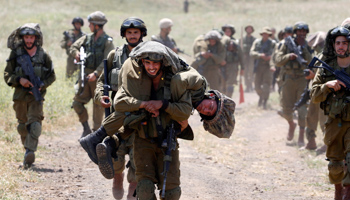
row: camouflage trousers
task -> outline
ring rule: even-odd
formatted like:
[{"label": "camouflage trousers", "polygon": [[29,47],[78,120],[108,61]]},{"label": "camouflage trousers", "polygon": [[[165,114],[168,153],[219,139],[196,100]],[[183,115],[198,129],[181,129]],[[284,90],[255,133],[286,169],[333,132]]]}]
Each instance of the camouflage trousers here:
[{"label": "camouflage trousers", "polygon": [[248,55],[250,54],[245,54],[243,57],[243,61],[245,65],[244,72],[244,77],[245,85],[248,91],[253,89],[254,75],[254,59],[253,59]]},{"label": "camouflage trousers", "polygon": [[[136,170],[136,178],[137,182],[144,180],[149,180],[156,184],[161,189],[163,184],[164,176],[162,173],[163,172],[164,164],[163,160],[164,158],[164,149],[158,147],[158,144],[148,139],[139,138],[138,134],[135,134],[134,147],[134,159]],[[167,176],[166,185],[166,190],[170,190],[179,187],[180,183],[180,163],[179,158],[178,143],[175,150],[171,152],[172,159]]]},{"label": "camouflage trousers", "polygon": [[113,159],[113,166],[115,174],[120,173],[122,173],[124,171],[126,162],[125,160],[125,156],[128,155],[129,155],[129,162],[127,167],[128,167],[127,179],[129,183],[134,182],[136,182],[135,172],[135,168],[133,152],[133,147],[134,135],[133,133],[130,137],[125,140],[121,141],[119,148],[118,146],[117,156],[118,158],[117,159]]},{"label": "camouflage trousers", "polygon": [[[81,123],[88,121],[88,114],[87,110],[84,105],[88,103],[94,96],[94,92],[96,88],[96,81],[91,81],[93,82],[86,82],[84,87],[82,91],[78,91],[74,98],[73,107],[78,116]],[[97,130],[101,125],[104,115],[104,108],[100,105],[93,102],[93,125],[92,130]]]},{"label": "camouflage trousers", "polygon": [[[281,104],[282,108],[283,116],[287,121],[292,121],[293,119],[293,109],[294,105],[300,98],[307,84],[307,82],[303,75],[299,76],[283,75],[283,82],[281,86]],[[306,125],[307,106],[303,105],[297,110],[298,114],[298,125],[301,127],[305,127]]]},{"label": "camouflage trousers", "polygon": [[[39,102],[35,101],[34,97],[26,98],[29,99],[24,101],[22,100],[14,100],[13,108],[15,111],[18,122],[17,130],[21,137],[21,141],[24,146],[24,148],[29,149],[33,151],[37,150],[38,143],[38,139],[41,134],[41,123],[44,118],[43,113],[43,102]],[[35,127],[30,128],[31,124],[36,124],[36,126],[40,126],[40,130],[39,128],[33,129]]]},{"label": "camouflage trousers", "polygon": [[320,127],[323,133],[325,132],[324,124],[326,121],[327,117],[322,109],[320,109],[320,103],[314,103],[310,102],[307,113],[306,122],[306,135],[307,139],[315,138],[316,136],[315,132],[316,132],[318,124],[320,124]]},{"label": "camouflage trousers", "polygon": [[257,67],[255,75],[255,79],[254,83],[256,92],[259,96],[261,98],[266,100],[269,98],[271,82],[272,80],[272,75],[270,69],[270,67],[267,62],[267,64],[261,64]]},{"label": "camouflage trousers", "polygon": [[350,175],[348,171],[344,175],[344,160],[348,152],[350,152],[350,121],[344,121],[338,118],[334,119],[328,117],[328,118],[325,124],[325,133],[324,142],[327,146],[326,156],[330,161],[328,166],[329,174],[329,179],[332,184],[337,184],[343,182],[344,185],[350,185]]}]

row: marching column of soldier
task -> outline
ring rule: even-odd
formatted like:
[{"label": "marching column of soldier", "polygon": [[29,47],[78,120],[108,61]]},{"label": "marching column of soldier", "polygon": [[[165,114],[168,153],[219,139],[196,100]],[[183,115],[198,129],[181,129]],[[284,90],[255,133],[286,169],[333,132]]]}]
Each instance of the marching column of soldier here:
[{"label": "marching column of soldier", "polygon": [[[127,178],[129,185],[126,199],[156,199],[155,189],[159,189],[160,199],[180,199],[181,193],[180,181],[178,139],[193,140],[193,132],[187,121],[193,109],[197,110],[203,122],[204,129],[220,138],[230,138],[235,125],[235,103],[231,98],[234,92],[234,86],[244,78],[245,92],[255,91],[259,97],[258,106],[268,110],[269,93],[274,90],[277,82],[281,110],[277,113],[288,121],[287,141],[293,141],[295,128],[299,126],[298,146],[310,150],[317,150],[318,154],[325,152],[328,160],[329,178],[330,182],[335,185],[335,199],[350,199],[350,169],[345,166],[350,163],[350,144],[348,138],[348,124],[349,119],[348,98],[350,84],[345,77],[349,77],[350,54],[349,43],[350,39],[349,20],[345,20],[342,25],[325,32],[318,32],[307,37],[310,31],[307,22],[298,22],[282,30],[276,39],[274,28],[264,27],[259,33],[262,38],[256,38],[252,35],[254,28],[251,24],[243,28],[247,34],[238,40],[233,37],[237,29],[231,24],[222,25],[221,30],[214,29],[196,38],[193,45],[194,60],[190,66],[177,55],[185,52],[178,48],[173,38],[169,36],[173,23],[172,19],[164,18],[159,21],[160,34],[151,36],[151,41],[142,41],[147,35],[147,27],[142,19],[135,17],[125,18],[120,27],[120,35],[127,41],[124,45],[114,48],[113,39],[104,32],[104,26],[108,21],[104,13],[99,10],[88,15],[90,34],[83,33],[81,28],[84,24],[84,19],[76,16],[72,21],[73,29],[64,31],[61,46],[67,53],[66,78],[72,78],[74,74],[78,75],[72,107],[77,114],[83,127],[80,144],[105,178],[113,180],[112,192],[115,199],[122,199],[124,195],[123,181],[125,168],[128,167]],[[29,169],[35,161],[35,155],[42,129],[41,124],[44,118],[43,106],[46,90],[56,79],[51,57],[43,48],[43,36],[39,24],[27,23],[14,30],[8,38],[8,46],[11,50],[4,73],[5,83],[15,89],[13,96],[13,105],[18,123],[17,129],[25,150],[23,162],[23,169]],[[324,135],[324,145],[318,149],[315,140],[318,122]],[[84,105],[88,103],[93,98],[93,125],[91,130],[88,122],[88,112]],[[297,124],[293,121],[297,110]],[[130,158],[126,165],[126,154]],[[304,144],[304,134],[308,142]],[[308,96],[312,100],[308,104]],[[104,108],[106,113],[103,120]],[[340,70],[343,77],[339,77]]]}]

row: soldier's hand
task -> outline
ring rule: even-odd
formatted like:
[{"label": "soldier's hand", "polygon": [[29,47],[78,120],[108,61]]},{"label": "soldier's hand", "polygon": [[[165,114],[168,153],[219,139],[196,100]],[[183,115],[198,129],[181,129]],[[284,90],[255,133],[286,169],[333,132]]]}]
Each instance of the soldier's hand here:
[{"label": "soldier's hand", "polygon": [[72,44],[72,41],[69,40],[67,43],[67,45],[69,48]]},{"label": "soldier's hand", "polygon": [[211,53],[207,52],[201,52],[201,56],[207,59],[208,58],[209,58]]},{"label": "soldier's hand", "polygon": [[94,72],[87,75],[87,77],[88,81],[91,82],[95,81],[97,78]]},{"label": "soldier's hand", "polygon": [[26,88],[33,87],[34,86],[28,79],[24,78],[20,78],[19,82],[22,86]]},{"label": "soldier's hand", "polygon": [[75,56],[76,61],[79,62],[80,62],[80,52],[77,52]]},{"label": "soldier's hand", "polygon": [[147,110],[158,110],[163,106],[163,102],[160,100],[150,100],[152,101],[147,101],[145,108]]},{"label": "soldier's hand", "polygon": [[[101,105],[103,108],[107,108],[111,107],[111,102],[109,97],[107,96],[102,96],[100,101]],[[108,103],[106,103],[106,100],[108,100]]]},{"label": "soldier's hand", "polygon": [[183,120],[185,121],[177,121],[181,126],[181,132],[188,127],[188,120]]},{"label": "soldier's hand", "polygon": [[338,80],[334,80],[326,82],[326,86],[329,88],[335,90],[333,91],[337,91],[340,90],[343,85],[344,89],[346,86],[344,83]]},{"label": "soldier's hand", "polygon": [[270,67],[270,71],[272,72],[275,72],[276,70],[276,68],[274,67]]},{"label": "soldier's hand", "polygon": [[225,60],[220,63],[221,66],[225,66],[226,65],[226,61]]},{"label": "soldier's hand", "polygon": [[309,70],[309,75],[305,77],[305,79],[309,80],[314,78],[315,74],[312,70]]},{"label": "soldier's hand", "polygon": [[294,53],[290,53],[289,56],[289,60],[295,60],[297,57],[298,56]]}]

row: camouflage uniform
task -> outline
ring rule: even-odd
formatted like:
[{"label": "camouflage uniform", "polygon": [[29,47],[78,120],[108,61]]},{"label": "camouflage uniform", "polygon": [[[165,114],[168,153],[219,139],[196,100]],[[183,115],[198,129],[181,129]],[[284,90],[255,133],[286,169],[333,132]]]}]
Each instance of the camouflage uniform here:
[{"label": "camouflage uniform", "polygon": [[67,78],[71,77],[75,71],[77,71],[79,66],[74,63],[74,56],[72,56],[69,52],[70,48],[71,47],[66,44],[70,41],[72,42],[72,44],[81,37],[85,35],[85,33],[81,31],[80,31],[78,35],[75,35],[74,30],[76,29],[72,29],[65,31],[63,34],[64,36],[60,43],[61,44],[61,48],[66,49],[67,58],[66,75]]},{"label": "camouflage uniform", "polygon": [[[158,100],[163,100],[170,99],[170,95],[176,94],[172,89],[166,89],[174,83],[166,84],[167,79],[166,76],[169,73],[175,73],[180,69],[178,64],[169,66],[170,63],[163,59],[164,69],[164,73],[156,91],[152,90],[152,80],[146,74],[145,70],[135,58],[139,58],[139,56],[143,56],[145,48],[153,44],[149,42],[142,45],[142,43],[133,49],[134,55],[124,63],[122,70],[120,74],[122,82],[121,87],[118,91],[115,106],[116,110],[123,112],[131,112],[138,111],[142,101],[148,101],[149,99]],[[162,174],[163,168],[164,151],[157,142],[159,136],[155,124],[155,118],[147,117],[145,125],[136,123],[137,134],[135,135],[134,146],[134,160],[136,167],[136,177],[138,182],[137,193],[139,199],[155,199],[154,190],[154,184],[158,183],[158,188],[162,188],[164,175]],[[160,110],[160,117],[161,125],[164,130],[170,125],[171,120],[180,121],[187,120],[192,110],[190,93],[186,92],[186,94],[179,94],[180,99],[172,99],[166,108]],[[180,183],[179,158],[178,145],[176,145],[176,149],[171,152],[172,159],[166,182],[166,198],[179,199],[181,194]],[[170,54],[170,57],[176,60],[176,56]],[[155,46],[154,50],[160,49],[164,48]],[[171,53],[167,52],[163,55]]]},{"label": "camouflage uniform", "polygon": [[245,67],[244,74],[244,78],[246,87],[246,91],[252,91],[253,89],[254,71],[254,60],[250,55],[250,50],[252,46],[252,45],[256,38],[252,36],[250,37],[245,36],[243,39],[243,45],[242,50],[244,66]]},{"label": "camouflage uniform", "polygon": [[239,64],[240,66],[240,70],[244,70],[243,56],[241,48],[238,44],[237,40],[233,37],[229,38],[228,36],[228,40],[224,41],[222,40],[226,49],[226,55],[225,62],[226,60],[226,65],[221,68],[223,76],[225,80],[226,85],[227,86],[223,87],[227,89],[221,92],[225,93],[228,97],[232,97],[232,95],[234,90],[234,86],[232,86],[237,84],[237,77],[239,69]]},{"label": "camouflage uniform", "polygon": [[151,41],[155,41],[160,43],[166,46],[171,49],[177,49],[177,46],[175,41],[172,37],[168,36],[167,36],[164,38],[161,37],[160,34],[156,34],[158,35],[152,35],[151,37]]},{"label": "camouflage uniform", "polygon": [[250,51],[250,55],[254,58],[256,63],[254,67],[256,71],[255,72],[255,82],[254,80],[255,89],[260,98],[259,101],[259,105],[263,104],[266,109],[266,101],[268,100],[270,92],[271,78],[271,73],[270,68],[269,61],[266,61],[259,57],[263,54],[263,53],[268,56],[271,55],[275,46],[275,41],[268,39],[264,42],[263,43],[262,39],[259,39],[255,40],[252,46]]},{"label": "camouflage uniform", "polygon": [[[94,37],[95,34],[89,34],[84,36],[79,39],[71,46],[70,53],[74,57],[78,51],[79,52],[81,46],[83,46],[85,50],[87,55],[86,59],[85,70],[86,74],[95,73],[99,77],[103,70],[103,59],[106,59],[109,52],[114,49],[113,39],[104,32],[95,42]],[[96,86],[96,81],[86,83],[83,89],[79,88],[79,89],[74,98],[73,107],[77,114],[78,114],[79,120],[82,124],[88,120],[88,114],[86,109],[84,105],[90,101],[90,99],[94,97],[94,93]],[[93,103],[93,130],[97,130],[101,126],[101,122],[103,118],[104,109],[99,105]],[[81,87],[81,82],[79,77],[79,87]]]},{"label": "camouflage uniform", "polygon": [[[37,150],[38,143],[38,139],[41,134],[41,125],[44,118],[43,111],[43,101],[39,102],[35,100],[33,94],[30,94],[28,89],[24,89],[19,82],[21,77],[22,78],[30,79],[24,73],[22,69],[21,64],[17,62],[16,58],[24,54],[28,54],[22,43],[20,45],[8,47],[12,49],[4,71],[4,79],[8,86],[15,88],[13,99],[14,102],[13,107],[15,111],[18,122],[17,130],[21,137],[22,144],[24,145],[24,148],[33,152]],[[37,49],[35,54],[30,57],[32,64],[35,76],[39,77],[44,84],[41,88],[40,94],[44,97],[48,88],[56,79],[55,73],[50,55],[42,48],[42,35],[38,24],[29,23],[15,30],[13,33],[19,39],[19,31],[26,28],[35,29],[33,30],[39,31],[40,35],[36,42]]]}]

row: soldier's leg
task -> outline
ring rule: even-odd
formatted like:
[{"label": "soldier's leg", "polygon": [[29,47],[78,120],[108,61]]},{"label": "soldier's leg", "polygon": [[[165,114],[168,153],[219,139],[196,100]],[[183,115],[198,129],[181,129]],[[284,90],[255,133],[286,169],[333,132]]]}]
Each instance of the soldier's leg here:
[{"label": "soldier's leg", "polygon": [[[299,107],[297,111],[298,111],[298,124],[300,129],[299,130],[298,146],[300,147],[305,145],[304,142],[304,135],[306,123],[307,107],[307,105],[302,105],[304,106]],[[305,89],[307,85],[307,82],[304,77],[299,77],[301,78],[296,79],[295,84],[296,82],[297,94],[296,98],[297,100],[293,103],[295,104],[301,96]]]},{"label": "soldier's leg", "polygon": [[272,74],[268,66],[265,67],[265,72],[263,73],[262,90],[262,100],[263,98],[262,105],[265,110],[266,109],[267,103],[267,101],[269,97],[271,84]]},{"label": "soldier's leg", "polygon": [[227,64],[226,79],[226,95],[231,98],[233,98],[232,97],[234,90],[234,85],[237,84],[238,66],[237,64]]},{"label": "soldier's leg", "polygon": [[76,64],[74,64],[74,57],[69,55],[68,55],[67,59],[66,74],[66,78],[71,78],[73,74],[77,69]]},{"label": "soldier's leg", "polygon": [[[325,127],[324,125],[327,119],[327,117],[328,116],[324,115],[324,111],[323,110],[319,108],[319,107],[318,105],[319,111],[319,124],[322,131],[324,137],[325,131]],[[327,149],[327,147],[325,144],[323,145],[316,150],[316,153],[317,155],[325,153]]]},{"label": "soldier's leg", "polygon": [[116,112],[111,113],[108,117],[104,118],[102,122],[102,126],[103,126],[106,132],[109,136],[113,136],[123,125],[125,117],[126,117],[124,113],[119,112],[115,111]]},{"label": "soldier's leg", "polygon": [[27,119],[27,104],[25,101],[21,101],[15,100],[13,105],[13,109],[15,110],[16,117],[18,122],[17,129],[17,130],[21,137],[21,141],[24,146],[25,139],[28,133],[28,130],[26,125]]},{"label": "soldier's leg", "polygon": [[262,106],[262,102],[263,100],[262,96],[263,92],[263,70],[260,69],[262,68],[258,68],[255,74],[255,81],[254,79],[255,90],[257,94],[259,97],[258,105],[259,107]]},{"label": "soldier's leg", "polygon": [[128,149],[129,161],[127,165],[128,171],[127,175],[127,179],[129,183],[128,191],[127,200],[131,200],[136,198],[134,197],[133,196],[133,195],[136,189],[137,183],[136,181],[135,170],[133,147],[134,134],[130,139],[131,145],[128,145]]},{"label": "soldier's leg", "polygon": [[126,146],[125,141],[122,141],[116,153],[117,154],[117,158],[114,158],[113,161],[113,166],[114,172],[113,181],[112,192],[115,199],[120,199],[123,197],[124,193],[123,182],[124,178],[124,174],[123,172],[125,168],[125,155],[127,154],[127,150]]},{"label": "soldier's leg", "polygon": [[83,128],[83,131],[81,137],[83,137],[91,133],[92,132],[88,123],[88,114],[87,110],[84,105],[88,103],[89,102],[91,98],[91,94],[90,90],[91,90],[89,82],[87,82],[82,90],[79,84],[79,89],[75,96],[74,97],[72,107],[74,109],[78,116],[79,120],[82,124]]},{"label": "soldier's leg", "polygon": [[155,188],[154,184],[158,182],[156,172],[159,171],[154,163],[157,163],[156,153],[158,148],[157,149],[157,144],[152,143],[145,139],[140,138],[137,133],[135,135],[134,146],[134,161],[136,169],[135,173],[136,177],[137,185],[136,192],[137,190],[137,196],[139,200],[155,200],[156,198],[154,192]]},{"label": "soldier's leg", "polygon": [[93,124],[92,131],[95,131],[96,130],[101,126],[103,118],[104,118],[104,108],[102,106],[95,103],[93,103]]},{"label": "soldier's leg", "polygon": [[315,142],[316,134],[315,134],[317,127],[318,123],[319,113],[320,108],[319,107],[319,103],[314,103],[310,102],[310,105],[309,103],[306,119],[306,137],[308,141],[308,142],[305,147],[306,149],[313,150],[317,148],[316,141]]},{"label": "soldier's leg", "polygon": [[294,87],[293,80],[291,79],[285,79],[283,82],[282,86],[281,95],[281,103],[282,111],[280,111],[277,113],[287,120],[288,124],[289,124],[289,128],[287,136],[287,140],[292,140],[294,136],[294,132],[296,127],[296,123],[294,123],[293,118],[293,111],[294,103],[296,98],[295,95],[293,95],[295,89]]}]

